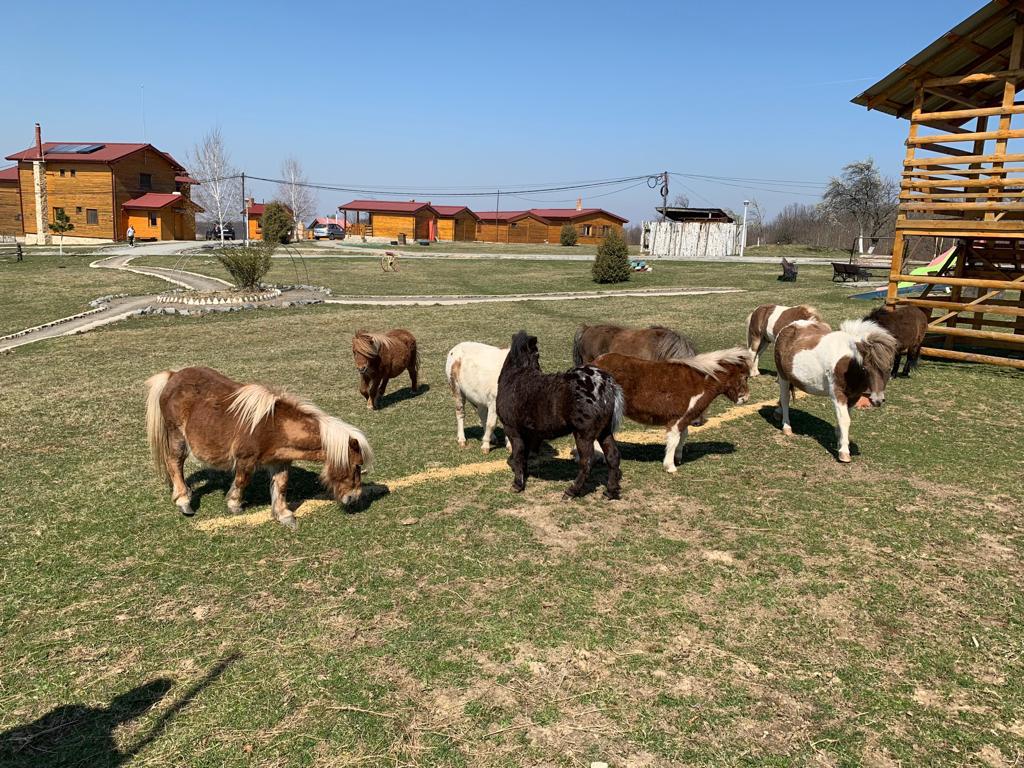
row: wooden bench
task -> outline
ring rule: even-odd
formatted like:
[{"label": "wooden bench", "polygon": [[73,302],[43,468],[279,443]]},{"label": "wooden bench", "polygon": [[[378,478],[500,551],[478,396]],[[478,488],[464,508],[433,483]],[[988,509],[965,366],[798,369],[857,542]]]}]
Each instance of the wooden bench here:
[{"label": "wooden bench", "polygon": [[831,262],[833,269],[832,282],[855,282],[870,279],[870,273],[860,266],[856,264],[847,262]]},{"label": "wooden bench", "polygon": [[791,262],[783,257],[781,261],[781,266],[784,273],[777,278],[779,281],[792,282],[796,282],[798,275],[798,268],[796,262]]}]

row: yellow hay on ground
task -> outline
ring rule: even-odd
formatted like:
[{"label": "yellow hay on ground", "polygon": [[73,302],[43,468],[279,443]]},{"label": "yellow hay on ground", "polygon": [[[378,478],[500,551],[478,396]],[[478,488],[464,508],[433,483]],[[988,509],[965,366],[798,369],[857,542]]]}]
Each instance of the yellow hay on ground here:
[{"label": "yellow hay on ground", "polygon": [[[492,459],[449,467],[431,469],[394,479],[385,484],[391,492],[397,491],[427,482],[446,481],[495,473],[508,470],[504,454]],[[213,518],[196,522],[196,528],[203,531],[213,531],[238,527],[251,527],[272,521],[268,507],[262,507],[251,513]],[[752,403],[732,408],[718,416],[710,417],[702,426],[690,428],[690,434],[698,434],[724,424],[753,414],[765,407],[775,407],[777,399]],[[616,440],[622,443],[659,444],[665,441],[663,429],[650,429],[618,433]],[[322,509],[337,507],[336,502],[322,499],[313,499],[303,502],[295,511],[295,517],[300,518]],[[571,445],[559,449],[558,458],[570,458]],[[804,397],[804,392],[794,392],[794,399]]]}]

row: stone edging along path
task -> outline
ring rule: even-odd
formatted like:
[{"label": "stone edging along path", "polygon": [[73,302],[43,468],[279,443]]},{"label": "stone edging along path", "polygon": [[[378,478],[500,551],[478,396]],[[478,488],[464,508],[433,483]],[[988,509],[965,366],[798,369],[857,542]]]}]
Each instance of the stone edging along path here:
[{"label": "stone edging along path", "polygon": [[[178,302],[186,308],[176,309],[165,305],[174,302],[162,294],[150,294],[141,296],[113,295],[94,300],[89,304],[100,304],[92,309],[0,337],[0,354],[42,340],[81,333],[136,315],[154,313],[191,315],[212,311],[231,311],[257,308],[255,303],[229,304],[200,304],[188,299]],[[291,286],[303,294],[294,301],[283,301],[280,306],[287,307],[321,303],[349,305],[398,306],[444,306],[511,302],[580,300],[611,297],[688,296],[742,292],[736,288],[614,290],[550,293],[494,295],[380,296],[330,296],[329,290],[321,289],[327,298],[304,295],[313,291],[311,286]],[[89,267],[116,269],[158,278],[188,291],[205,292],[222,290],[230,284],[221,279],[187,271],[156,267],[130,265],[131,260],[144,253],[132,254],[119,253],[92,261]]]}]

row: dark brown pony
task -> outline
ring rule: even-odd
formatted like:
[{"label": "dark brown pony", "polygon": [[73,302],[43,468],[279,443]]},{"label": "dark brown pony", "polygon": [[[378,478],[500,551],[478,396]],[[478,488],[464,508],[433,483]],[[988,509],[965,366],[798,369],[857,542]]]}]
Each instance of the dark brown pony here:
[{"label": "dark brown pony", "polygon": [[411,381],[411,390],[416,393],[418,386],[418,366],[419,362],[416,339],[409,331],[402,329],[394,329],[381,333],[374,333],[361,330],[357,331],[352,340],[352,349],[355,366],[361,377],[359,392],[366,400],[368,409],[374,410],[379,406],[389,380],[408,370]]},{"label": "dark brown pony", "polygon": [[593,364],[610,373],[622,388],[626,401],[626,416],[639,423],[663,426],[666,430],[666,449],[663,463],[667,472],[674,473],[688,430],[718,396],[723,394],[735,403],[742,404],[749,398],[748,380],[752,354],[746,349],[737,347],[679,360],[650,361],[615,353],[600,355]]},{"label": "dark brown pony", "polygon": [[582,325],[575,334],[573,348],[574,365],[579,366],[593,362],[600,355],[613,352],[649,360],[664,360],[676,358],[692,357],[698,353],[692,340],[664,326],[654,326],[638,329],[609,324]]},{"label": "dark brown pony", "polygon": [[897,349],[894,360],[891,375],[897,376],[901,355],[907,355],[902,376],[909,377],[910,369],[917,366],[931,311],[906,304],[902,304],[892,307],[880,306],[863,319],[875,322],[890,333],[897,340]]},{"label": "dark brown pony", "polygon": [[285,497],[290,463],[299,460],[323,463],[321,481],[339,502],[347,504],[361,497],[361,472],[370,468],[374,455],[362,432],[337,418],[328,415],[309,402],[258,384],[241,384],[206,366],[154,374],[146,383],[148,389],[146,424],[148,441],[157,471],[172,484],[172,500],[186,517],[194,514],[191,505],[192,492],[184,480],[183,465],[189,453],[215,467],[234,471],[234,480],[227,496],[227,507],[233,512],[240,512],[243,494],[255,471],[261,466],[267,467],[271,475],[272,518],[291,528],[296,523]]}]

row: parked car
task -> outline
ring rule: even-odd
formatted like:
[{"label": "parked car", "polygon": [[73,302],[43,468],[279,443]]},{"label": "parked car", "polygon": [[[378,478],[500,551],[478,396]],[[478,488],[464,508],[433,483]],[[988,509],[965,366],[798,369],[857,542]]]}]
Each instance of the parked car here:
[{"label": "parked car", "polygon": [[313,239],[318,240],[324,238],[332,240],[345,238],[345,230],[338,224],[331,223],[329,224],[318,224],[313,229]]},{"label": "parked car", "polygon": [[[220,226],[216,224],[206,230],[205,236],[206,240],[221,240],[221,230]],[[223,239],[228,240],[234,240],[235,234],[233,227],[229,224],[223,227]]]}]

